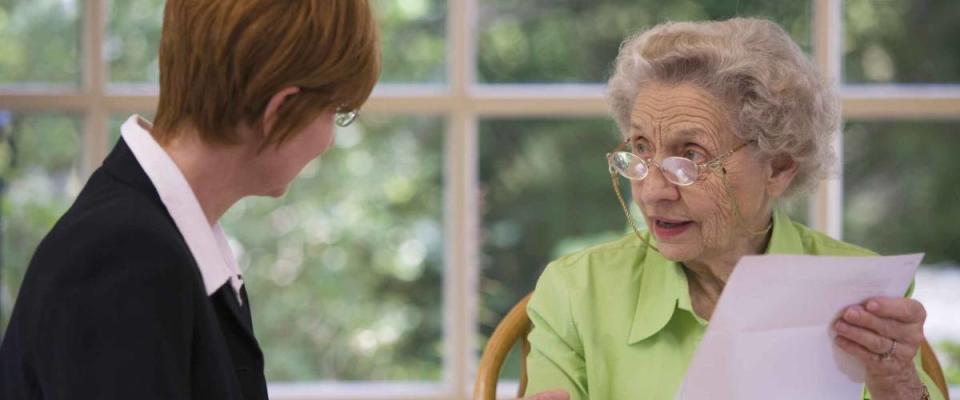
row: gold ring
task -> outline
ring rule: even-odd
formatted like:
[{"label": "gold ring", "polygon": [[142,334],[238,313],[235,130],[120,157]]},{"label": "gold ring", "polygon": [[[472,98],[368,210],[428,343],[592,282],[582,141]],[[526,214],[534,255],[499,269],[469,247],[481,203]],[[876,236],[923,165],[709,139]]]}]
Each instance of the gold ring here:
[{"label": "gold ring", "polygon": [[886,360],[892,357],[893,352],[895,351],[897,346],[897,342],[896,340],[891,338],[892,342],[891,346],[889,350],[881,354],[879,354],[880,358],[880,360]]}]

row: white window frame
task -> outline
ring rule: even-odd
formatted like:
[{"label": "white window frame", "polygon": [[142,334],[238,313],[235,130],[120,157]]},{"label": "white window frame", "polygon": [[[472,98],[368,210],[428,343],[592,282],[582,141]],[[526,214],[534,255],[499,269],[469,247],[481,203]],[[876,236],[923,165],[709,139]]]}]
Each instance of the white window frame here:
[{"label": "white window frame", "polygon": [[[369,113],[442,115],[446,119],[444,223],[449,239],[445,244],[444,296],[444,373],[442,381],[437,383],[335,382],[270,384],[271,397],[278,400],[347,399],[466,399],[470,397],[477,358],[476,341],[479,267],[478,263],[480,223],[475,201],[478,195],[478,123],[483,118],[506,116],[606,116],[607,112],[601,84],[565,85],[484,85],[476,83],[476,20],[478,0],[447,0],[447,82],[443,84],[378,86],[364,110]],[[101,45],[105,36],[107,0],[82,0],[81,75],[80,87],[34,89],[15,86],[0,88],[0,108],[16,112],[65,111],[82,115],[84,124],[82,169],[85,177],[102,162],[108,150],[108,119],[112,114],[142,112],[156,109],[158,91],[155,85],[121,86],[108,84],[108,68]],[[937,119],[960,120],[960,85],[838,85],[845,119]],[[819,68],[838,82],[842,74],[842,0],[812,0],[813,51]],[[842,235],[842,175],[819,184],[810,207],[810,220],[813,227],[838,238]],[[516,385],[506,384],[501,397],[509,398]],[[840,151],[843,139],[838,136],[834,146]]]}]

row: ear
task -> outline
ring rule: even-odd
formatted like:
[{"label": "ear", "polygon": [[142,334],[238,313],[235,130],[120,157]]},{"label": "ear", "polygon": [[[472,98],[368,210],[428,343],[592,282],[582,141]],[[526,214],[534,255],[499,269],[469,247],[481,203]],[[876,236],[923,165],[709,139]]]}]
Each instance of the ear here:
[{"label": "ear", "polygon": [[261,126],[263,135],[266,135],[270,132],[277,121],[277,113],[282,104],[293,96],[300,92],[300,88],[291,86],[282,89],[273,95],[268,102],[267,106],[262,116],[262,126]]},{"label": "ear", "polygon": [[781,154],[773,157],[769,160],[768,169],[768,175],[766,181],[766,187],[768,195],[774,198],[778,198],[782,196],[796,175],[798,166],[795,160],[787,154]]}]

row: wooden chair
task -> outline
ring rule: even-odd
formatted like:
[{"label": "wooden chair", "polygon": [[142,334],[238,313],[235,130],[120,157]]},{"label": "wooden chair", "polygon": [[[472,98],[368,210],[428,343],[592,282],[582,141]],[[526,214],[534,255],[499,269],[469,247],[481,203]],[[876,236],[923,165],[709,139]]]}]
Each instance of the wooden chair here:
[{"label": "wooden chair", "polygon": [[474,400],[494,400],[496,396],[496,388],[502,366],[507,356],[516,343],[520,342],[522,354],[518,397],[524,396],[527,382],[526,358],[530,350],[530,345],[526,337],[532,328],[532,324],[527,315],[527,303],[532,295],[528,294],[515,305],[498,325],[486,345],[479,363],[474,389]]},{"label": "wooden chair", "polygon": [[944,396],[944,400],[949,400],[950,399],[945,377],[940,364],[932,348],[928,342],[925,339],[921,344],[920,352],[922,368],[931,378]]},{"label": "wooden chair", "polygon": [[[474,400],[494,400],[496,396],[496,388],[502,366],[507,356],[518,341],[522,347],[521,372],[518,397],[524,396],[527,382],[526,363],[526,358],[530,350],[530,345],[526,337],[532,328],[532,324],[527,315],[526,308],[530,297],[529,293],[515,305],[498,325],[484,349],[479,365],[474,390]],[[922,368],[931,377],[946,399],[950,399],[944,375],[940,364],[928,342],[924,341],[920,348]]]}]

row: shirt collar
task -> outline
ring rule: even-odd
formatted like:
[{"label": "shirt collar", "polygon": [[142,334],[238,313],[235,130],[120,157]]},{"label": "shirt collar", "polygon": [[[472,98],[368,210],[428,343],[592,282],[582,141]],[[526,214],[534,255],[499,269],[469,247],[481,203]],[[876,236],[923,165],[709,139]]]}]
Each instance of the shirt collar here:
[{"label": "shirt collar", "polygon": [[[658,252],[648,247],[645,254],[639,262],[643,264],[641,275],[638,302],[628,338],[628,344],[633,344],[641,341],[657,333],[669,322],[678,306],[678,301],[681,296],[690,297],[686,287],[686,278],[680,264],[665,258]],[[649,239],[649,232],[643,232]]]},{"label": "shirt collar", "polygon": [[799,231],[794,225],[794,223],[785,212],[777,209],[773,215],[773,232],[767,249],[766,254],[804,254],[803,242]]},{"label": "shirt collar", "polygon": [[179,168],[166,152],[143,126],[150,126],[150,123],[134,114],[121,127],[121,136],[157,191],[161,200],[184,239],[199,268],[208,297],[229,281],[235,294],[242,304],[240,292],[242,280],[238,266],[225,234],[219,224],[209,225],[195,194]]},{"label": "shirt collar", "polygon": [[[660,253],[648,247],[645,253],[638,262],[643,264],[640,282],[639,297],[628,340],[628,345],[642,341],[661,331],[669,322],[677,309],[688,311],[701,323],[706,323],[693,312],[686,275],[681,264],[664,258]],[[799,233],[785,212],[775,209],[773,215],[773,230],[766,254],[803,254],[803,245]],[[644,232],[645,237],[652,242],[649,232]]]}]

